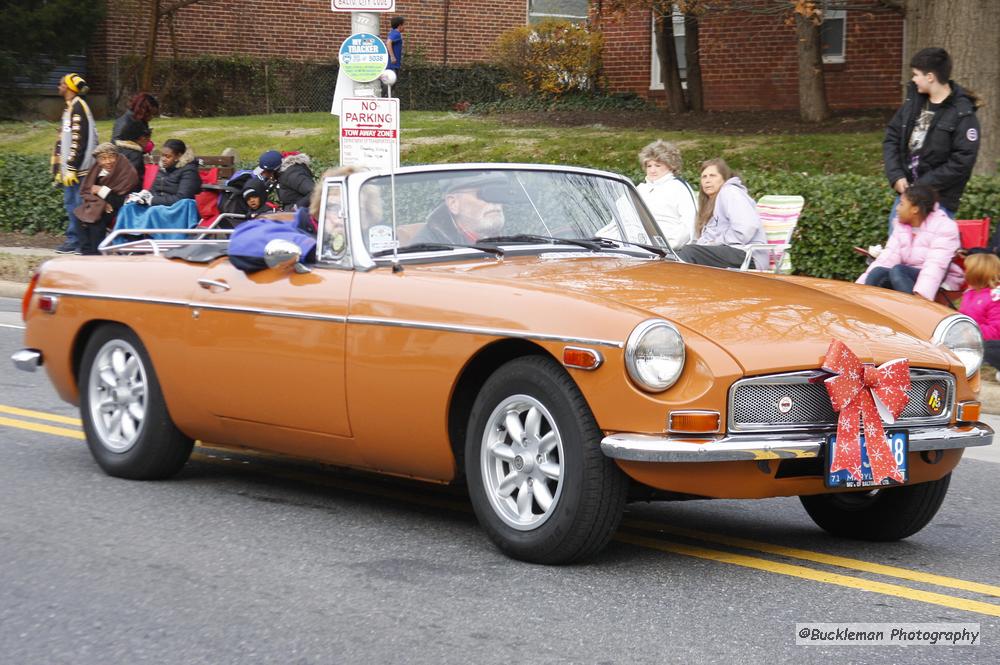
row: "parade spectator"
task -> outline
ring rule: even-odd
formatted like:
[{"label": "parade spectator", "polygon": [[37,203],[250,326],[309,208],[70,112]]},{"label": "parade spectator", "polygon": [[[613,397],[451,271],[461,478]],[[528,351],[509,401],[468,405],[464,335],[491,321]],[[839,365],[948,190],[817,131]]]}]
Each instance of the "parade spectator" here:
[{"label": "parade spectator", "polygon": [[74,211],[81,224],[81,238],[80,254],[93,255],[99,254],[98,247],[107,234],[107,230],[115,214],[135,187],[138,176],[128,159],[119,154],[118,148],[113,143],[101,143],[93,152],[96,163],[84,178],[81,187],[81,203]]},{"label": "parade spectator", "polygon": [[[401,73],[403,50],[403,35],[405,20],[404,16],[396,16],[391,19],[390,25],[391,29],[387,37],[386,42],[388,49],[389,62],[387,68],[395,74],[395,79],[397,82]],[[388,97],[390,83],[382,82],[382,97]]]},{"label": "parade spectator", "polygon": [[961,245],[958,226],[945,212],[938,203],[938,196],[934,189],[926,185],[916,184],[910,186],[901,196],[893,226],[893,232],[885,248],[858,279],[857,283],[883,287],[906,293],[912,293],[933,301],[942,284],[949,290],[958,290],[963,280],[963,271],[953,260]]},{"label": "parade spectator", "polygon": [[658,139],[644,147],[639,154],[639,161],[646,173],[645,182],[639,184],[637,189],[653,216],[662,236],[673,249],[678,249],[689,242],[694,238],[695,217],[697,212],[695,196],[691,187],[680,175],[682,168],[682,158],[680,152],[675,145]]},{"label": "parade spectator", "polygon": [[268,150],[260,155],[258,162],[258,166],[253,170],[253,175],[269,184],[269,187],[276,183],[277,179],[282,163],[282,154],[276,150]]},{"label": "parade spectator", "polygon": [[965,278],[969,288],[963,295],[959,311],[973,318],[979,326],[984,339],[985,351],[985,361],[995,369],[1000,369],[1000,257],[993,253],[983,252],[969,255],[965,260]]},{"label": "parade spectator", "polygon": [[201,179],[199,175],[197,161],[193,152],[180,139],[169,139],[163,145],[159,162],[160,169],[149,191],[150,195],[148,205],[171,205],[183,199],[194,199],[201,187]]},{"label": "parade spectator", "polygon": [[262,179],[252,177],[247,180],[242,194],[246,207],[246,213],[247,219],[252,219],[266,213],[275,211],[275,207],[268,202],[268,188],[266,183]]},{"label": "parade spectator", "polygon": [[129,101],[126,111],[116,120],[113,128],[111,140],[118,147],[121,154],[126,157],[135,169],[139,177],[136,191],[140,190],[145,170],[144,155],[152,149],[149,145],[152,131],[148,123],[154,117],[159,114],[159,104],[155,97],[145,92],[140,92],[133,96]]},{"label": "parade spectator", "polygon": [[926,48],[916,53],[911,60],[912,78],[907,87],[906,99],[887,127],[883,144],[885,172],[890,185],[897,194],[890,216],[890,224],[900,197],[910,184],[928,185],[939,191],[941,211],[953,219],[958,211],[961,197],[975,164],[980,144],[980,127],[976,117],[977,97],[950,80],[952,64],[949,54],[943,48]]},{"label": "parade spectator", "polygon": [[[180,139],[170,139],[164,142],[159,163],[159,171],[149,190],[144,190],[131,194],[120,211],[114,229],[158,229],[169,228],[184,229],[191,228],[198,223],[199,215],[194,199],[201,189],[201,181],[194,153]],[[181,234],[157,236],[163,239],[182,239],[187,237]]]},{"label": "parade spectator", "polygon": [[68,218],[65,242],[54,251],[58,253],[72,253],[80,251],[80,223],[73,211],[80,205],[80,180],[86,176],[94,161],[93,152],[98,142],[97,130],[92,113],[84,97],[89,89],[84,79],[75,72],[62,77],[57,90],[67,103],[62,115],[59,138],[55,145],[52,160],[54,179],[57,184],[63,187],[63,202]]},{"label": "parade spectator", "polygon": [[283,210],[291,210],[309,206],[311,194],[315,185],[314,176],[310,168],[311,160],[307,154],[301,153],[291,153],[283,157],[277,174],[279,202]]},{"label": "parade spectator", "polygon": [[[766,243],[767,239],[753,200],[738,176],[737,177],[722,158],[716,158],[703,162],[700,180],[701,184],[695,230],[696,241],[681,248],[676,254],[685,262],[718,267],[741,267],[747,252],[740,246],[752,243]],[[768,261],[766,250],[753,259],[758,268],[766,266]]]}]

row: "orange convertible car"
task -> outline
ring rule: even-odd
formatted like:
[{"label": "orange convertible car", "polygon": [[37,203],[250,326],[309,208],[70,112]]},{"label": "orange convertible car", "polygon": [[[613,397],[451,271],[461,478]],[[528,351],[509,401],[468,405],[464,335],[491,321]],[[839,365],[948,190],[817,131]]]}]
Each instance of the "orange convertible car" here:
[{"label": "orange convertible car", "polygon": [[[545,563],[569,562],[599,551],[614,533],[628,498],[748,498],[798,496],[819,527],[846,537],[888,541],[912,535],[933,519],[965,447],[990,444],[994,432],[979,419],[978,386],[983,341],[974,321],[913,296],[843,282],[702,267],[676,261],[629,181],[614,174],[568,167],[513,165],[454,165],[401,168],[395,175],[363,172],[323,181],[315,252],[279,239],[262,248],[266,269],[244,273],[225,255],[226,241],[141,239],[107,246],[103,257],[63,257],[45,263],[24,298],[25,348],[13,356],[21,369],[44,367],[62,398],[80,407],[89,449],[109,475],[147,479],[166,478],[182,469],[196,439],[436,482],[465,482],[477,517],[494,542],[513,557]],[[877,366],[905,358],[895,414],[885,413]],[[872,446],[859,436],[852,408],[877,407],[888,425]],[[838,342],[858,358],[855,369],[831,370],[830,343]],[[830,401],[830,380],[857,381],[856,403]],[[844,466],[841,450],[858,462]]]}]

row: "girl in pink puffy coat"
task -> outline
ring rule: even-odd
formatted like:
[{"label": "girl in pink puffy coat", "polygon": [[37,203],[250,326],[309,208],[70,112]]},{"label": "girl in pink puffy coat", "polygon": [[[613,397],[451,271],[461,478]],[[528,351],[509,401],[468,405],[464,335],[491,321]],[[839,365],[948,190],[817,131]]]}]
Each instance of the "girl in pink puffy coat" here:
[{"label": "girl in pink puffy coat", "polygon": [[901,195],[893,232],[885,248],[858,279],[857,283],[883,287],[907,293],[912,293],[933,301],[941,285],[950,290],[957,290],[964,280],[963,269],[952,261],[961,245],[958,226],[937,204],[937,192],[927,185],[913,184]]},{"label": "girl in pink puffy coat", "polygon": [[969,288],[962,297],[960,312],[969,316],[977,322],[983,335],[985,347],[985,361],[995,368],[1000,368],[1000,285],[1000,258],[992,253],[975,253],[968,256],[965,261],[966,277]]}]

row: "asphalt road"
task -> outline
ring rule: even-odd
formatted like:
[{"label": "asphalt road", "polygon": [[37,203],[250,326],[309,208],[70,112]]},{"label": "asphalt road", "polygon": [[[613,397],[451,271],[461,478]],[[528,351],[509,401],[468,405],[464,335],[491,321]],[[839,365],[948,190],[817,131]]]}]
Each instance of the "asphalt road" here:
[{"label": "asphalt road", "polygon": [[[997,462],[966,458],[954,474],[950,492],[937,518],[920,533],[900,543],[868,544],[836,540],[815,527],[795,499],[636,504],[629,507],[622,529],[601,557],[582,566],[546,567],[512,561],[495,550],[478,528],[462,492],[277,460],[237,456],[201,447],[178,478],[165,482],[131,482],[107,477],[94,465],[82,440],[76,409],[59,401],[43,373],[18,373],[6,359],[21,343],[17,301],[0,298],[0,661],[6,664],[271,663],[685,663],[1000,662],[1000,584]],[[980,646],[795,646],[797,622],[979,623],[982,634]]]}]

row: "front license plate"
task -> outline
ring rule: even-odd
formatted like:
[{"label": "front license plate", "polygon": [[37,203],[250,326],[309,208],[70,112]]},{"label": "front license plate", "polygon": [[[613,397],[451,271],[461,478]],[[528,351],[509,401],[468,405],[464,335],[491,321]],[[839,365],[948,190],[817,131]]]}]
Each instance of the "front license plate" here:
[{"label": "front license plate", "polygon": [[891,451],[903,478],[903,483],[888,478],[884,479],[879,483],[874,480],[869,462],[868,453],[864,435],[861,435],[862,480],[857,480],[847,470],[831,471],[833,456],[831,452],[836,444],[836,434],[831,434],[827,438],[825,472],[825,483],[828,488],[858,488],[905,484],[908,480],[908,433],[904,431],[892,431],[887,433]]}]

